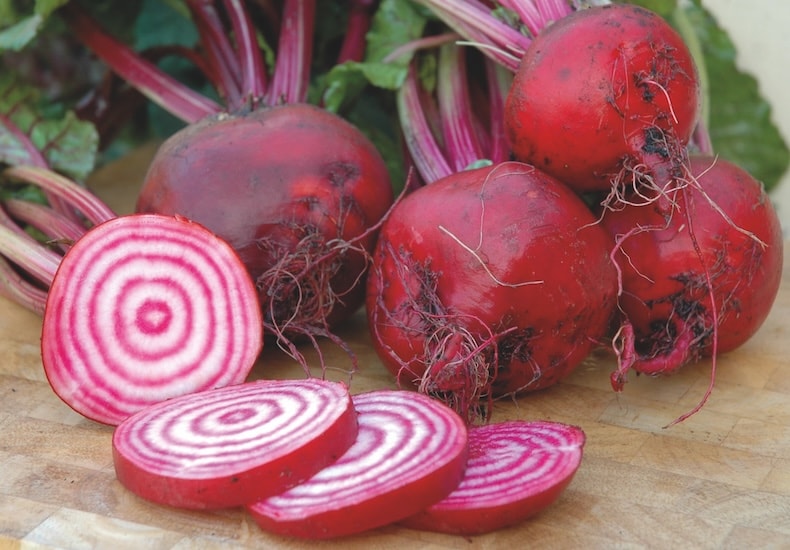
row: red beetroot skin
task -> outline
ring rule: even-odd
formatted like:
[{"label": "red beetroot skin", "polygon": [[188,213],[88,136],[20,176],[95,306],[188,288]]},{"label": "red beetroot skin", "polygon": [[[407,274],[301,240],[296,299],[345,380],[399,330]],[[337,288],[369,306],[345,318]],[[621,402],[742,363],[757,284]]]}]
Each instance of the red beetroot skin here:
[{"label": "red beetroot skin", "polygon": [[[169,139],[161,146],[151,164],[137,203],[137,211],[178,214],[201,223],[230,243],[240,256],[259,288],[261,302],[267,310],[273,281],[263,275],[290,252],[300,251],[286,268],[295,275],[307,264],[328,251],[327,241],[351,241],[379,222],[391,204],[393,195],[386,167],[378,152],[360,131],[334,114],[309,104],[288,104],[239,115],[219,115],[189,126]],[[332,292],[341,298],[326,316],[332,324],[359,308],[364,298],[364,285],[357,285],[367,263],[363,254],[348,251],[341,255],[334,251],[339,263],[330,271]],[[296,306],[296,292],[292,289],[288,292],[277,290],[273,311],[263,312],[279,321],[290,319]],[[375,235],[369,234],[355,244],[372,251]],[[292,280],[281,272],[280,279]]]},{"label": "red beetroot skin", "polygon": [[444,398],[464,416],[475,409],[476,397],[537,390],[554,384],[568,375],[589,352],[595,340],[604,334],[611,317],[616,293],[616,274],[608,255],[612,242],[584,204],[569,188],[527,164],[513,162],[460,172],[418,189],[395,206],[381,230],[368,282],[367,312],[374,345],[384,363],[401,383]]},{"label": "red beetroot skin", "polygon": [[532,164],[580,191],[610,190],[612,180],[625,164],[644,172],[673,170],[682,158],[682,146],[688,142],[697,121],[699,108],[699,87],[696,66],[681,37],[658,15],[642,7],[625,4],[612,4],[577,11],[547,27],[533,41],[522,59],[506,103],[506,126],[515,158]]},{"label": "red beetroot skin", "polygon": [[[783,250],[780,223],[771,202],[760,184],[742,169],[720,158],[691,157],[690,169],[709,200],[692,184],[677,194],[678,207],[667,224],[665,208],[658,202],[648,206],[637,206],[604,213],[603,224],[613,236],[626,235],[637,225],[650,228],[633,234],[622,240],[622,254],[616,255],[623,273],[620,305],[624,316],[633,328],[636,341],[634,369],[645,374],[668,374],[693,359],[712,353],[713,320],[705,272],[689,232],[689,221],[711,279],[718,311],[718,353],[733,350],[747,341],[765,321],[778,292],[783,262]],[[622,378],[614,386],[622,386]]]}]

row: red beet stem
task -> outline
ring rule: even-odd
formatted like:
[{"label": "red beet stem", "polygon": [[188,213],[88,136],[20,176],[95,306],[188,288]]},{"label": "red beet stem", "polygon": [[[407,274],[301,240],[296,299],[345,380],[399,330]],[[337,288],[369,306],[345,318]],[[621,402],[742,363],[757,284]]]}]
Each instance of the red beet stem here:
[{"label": "red beet stem", "polygon": [[315,0],[286,0],[283,10],[281,32],[278,44],[277,57],[272,80],[268,94],[268,100],[270,104],[288,103],[296,103],[306,101],[313,47],[313,33],[316,9]]},{"label": "red beet stem", "polygon": [[184,85],[165,73],[152,63],[146,60],[127,45],[108,34],[96,21],[74,2],[69,2],[60,9],[75,34],[91,51],[105,62],[113,70],[152,101],[177,117],[188,123],[195,122],[209,115],[221,111],[221,107],[214,102]]}]

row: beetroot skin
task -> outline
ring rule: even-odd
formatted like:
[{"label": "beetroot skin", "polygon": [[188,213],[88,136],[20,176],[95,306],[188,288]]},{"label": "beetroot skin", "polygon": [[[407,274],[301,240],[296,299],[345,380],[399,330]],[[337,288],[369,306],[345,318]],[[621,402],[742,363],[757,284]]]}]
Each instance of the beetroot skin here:
[{"label": "beetroot skin", "polygon": [[375,348],[389,370],[396,375],[400,383],[440,397],[471,418],[477,414],[481,398],[537,390],[555,384],[574,369],[608,328],[616,296],[616,274],[608,254],[613,243],[581,200],[567,187],[529,165],[512,162],[457,173],[420,188],[395,205],[382,228],[368,281],[367,311]]},{"label": "beetroot skin", "polygon": [[360,283],[375,241],[375,227],[394,200],[388,172],[379,153],[360,131],[337,116],[313,105],[295,103],[234,115],[221,114],[190,125],[164,142],[153,159],[137,203],[137,211],[176,214],[198,221],[232,244],[257,284],[265,322],[277,332],[318,334],[356,310],[364,300],[364,286]]},{"label": "beetroot skin", "polygon": [[684,147],[695,128],[700,106],[697,69],[681,36],[660,16],[644,8],[628,4],[611,4],[577,11],[553,23],[537,35],[523,57],[506,102],[506,126],[515,159],[532,164],[580,191],[609,191],[613,180],[632,175],[631,171],[652,176],[656,187],[663,186],[685,159]]},{"label": "beetroot skin", "polygon": [[[614,389],[621,389],[629,366],[643,374],[669,374],[690,361],[714,354],[713,341],[717,338],[717,353],[733,350],[751,338],[765,320],[778,293],[783,263],[782,235],[778,217],[762,185],[741,168],[723,159],[704,156],[691,156],[690,172],[696,179],[677,192],[675,199],[676,208],[669,210],[659,200],[649,205],[633,206],[604,213],[603,224],[620,242],[616,260],[622,270],[622,292],[619,301],[633,349],[623,350],[627,361],[613,377]],[[711,287],[716,309],[711,309]],[[717,314],[718,326],[715,332],[714,310]]]}]

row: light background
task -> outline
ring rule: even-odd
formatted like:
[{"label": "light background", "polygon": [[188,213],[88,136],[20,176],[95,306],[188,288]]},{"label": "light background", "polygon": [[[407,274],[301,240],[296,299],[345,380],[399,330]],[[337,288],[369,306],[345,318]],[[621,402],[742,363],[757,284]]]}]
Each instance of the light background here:
[{"label": "light background", "polygon": [[[717,19],[721,27],[727,31],[738,49],[737,66],[757,78],[762,95],[772,104],[773,118],[786,142],[790,143],[790,90],[787,71],[790,67],[790,2],[786,0],[703,0],[703,4]],[[771,192],[781,220],[786,238],[790,237],[790,170],[784,176],[781,183]]]}]

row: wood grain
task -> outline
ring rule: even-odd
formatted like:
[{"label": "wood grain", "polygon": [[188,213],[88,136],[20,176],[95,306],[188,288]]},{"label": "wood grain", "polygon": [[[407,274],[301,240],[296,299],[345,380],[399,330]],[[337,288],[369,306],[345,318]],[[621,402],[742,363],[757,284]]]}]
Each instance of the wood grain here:
[{"label": "wood grain", "polygon": [[[40,318],[0,298],[0,547],[205,549],[258,548],[367,548],[479,549],[528,546],[536,548],[745,548],[790,548],[790,278],[785,269],[781,291],[770,316],[758,334],[743,347],[720,358],[715,390],[705,408],[687,421],[666,430],[663,426],[695,405],[705,391],[710,375],[710,362],[701,362],[666,378],[631,377],[623,393],[615,394],[607,382],[614,363],[604,354],[594,354],[567,380],[542,392],[495,404],[495,420],[514,418],[559,420],[580,425],[588,435],[582,467],[561,499],[538,517],[515,527],[472,539],[414,531],[394,525],[358,536],[315,544],[272,536],[260,530],[243,511],[189,512],[148,504],[128,492],[114,478],[111,453],[111,428],[88,421],[63,404],[50,389],[42,370],[38,347]],[[395,386],[369,344],[364,318],[360,313],[341,332],[359,356],[360,370],[351,381],[352,392]],[[145,153],[122,171],[116,166],[96,177],[97,190],[120,212],[130,211],[136,178],[145,159]],[[252,378],[303,377],[294,362],[273,348],[264,351]],[[332,347],[326,349],[330,364],[340,372],[348,368],[348,357]]]}]

